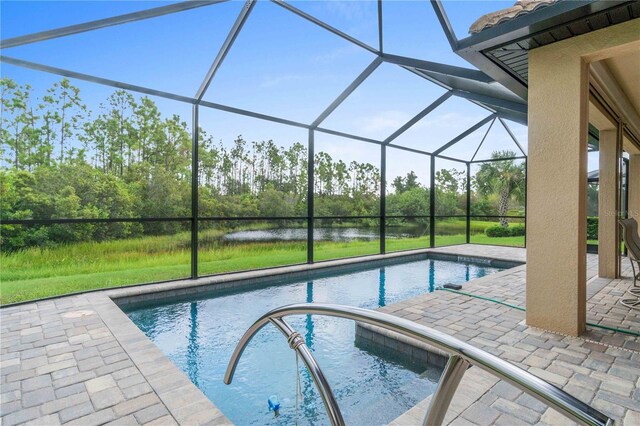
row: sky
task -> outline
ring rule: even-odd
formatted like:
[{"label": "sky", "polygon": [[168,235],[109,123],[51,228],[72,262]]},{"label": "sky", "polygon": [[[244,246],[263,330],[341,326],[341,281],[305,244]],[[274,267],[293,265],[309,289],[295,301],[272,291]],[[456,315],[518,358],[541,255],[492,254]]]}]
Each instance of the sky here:
[{"label": "sky", "polygon": [[[374,59],[373,54],[309,22],[271,2],[259,1],[205,95],[206,100],[310,124]],[[229,1],[192,10],[3,50],[5,55],[192,97],[198,88],[244,3],[240,1]],[[379,140],[383,140],[442,94],[443,89],[395,65],[383,64],[320,126]],[[452,52],[428,0],[398,1],[383,1],[383,46],[385,52],[471,68],[472,66]],[[156,1],[3,1],[0,12],[0,34],[3,39],[168,4]],[[445,143],[487,116],[489,112],[463,99],[452,97],[396,140],[396,144],[429,151]],[[334,1],[291,1],[293,5],[373,47],[378,47],[376,1]],[[306,130],[202,108],[200,126],[228,145],[241,133],[246,140],[272,139],[283,146],[306,141]],[[512,5],[513,1],[445,1],[444,5],[458,38],[466,38],[468,27],[480,16]],[[377,146],[351,139],[318,135],[317,145],[336,159],[366,161],[379,166],[380,151]],[[428,157],[396,152],[388,155],[388,176],[404,175],[413,169],[425,184],[429,174]],[[35,94],[41,94],[61,77],[2,64],[1,75],[34,87]],[[476,159],[489,158],[493,149],[517,149],[500,124],[495,122]],[[73,80],[87,106],[94,110],[113,92],[114,88]],[[488,128],[488,124],[443,154],[470,160]],[[153,97],[165,115],[178,114],[190,123],[191,105]],[[519,142],[526,146],[526,127],[508,122]]]}]

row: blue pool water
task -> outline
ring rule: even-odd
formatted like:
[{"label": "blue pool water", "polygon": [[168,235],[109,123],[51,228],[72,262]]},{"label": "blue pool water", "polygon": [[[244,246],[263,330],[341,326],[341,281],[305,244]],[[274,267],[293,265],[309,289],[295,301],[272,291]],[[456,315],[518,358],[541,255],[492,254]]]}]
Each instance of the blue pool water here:
[{"label": "blue pool water", "polygon": [[[268,325],[255,337],[242,356],[231,385],[224,385],[222,379],[231,354],[240,337],[253,321],[270,309],[287,304],[303,302],[337,303],[373,309],[429,292],[446,283],[461,283],[501,270],[497,268],[472,264],[428,259],[314,279],[307,282],[286,282],[247,291],[214,295],[210,298],[130,309],[127,313],[132,320],[222,411],[230,420],[239,425],[295,424],[296,373],[295,354],[288,346],[285,339],[275,327]],[[393,360],[380,357],[354,346],[355,328],[353,321],[317,316],[288,317],[288,322],[303,335],[328,379],[344,415],[347,424],[364,425],[386,424],[433,392],[441,371],[433,366],[424,371],[414,371]],[[328,419],[321,400],[308,373],[300,362],[300,375],[302,395],[298,416],[298,424],[328,424]],[[268,410],[268,397],[275,394],[283,404],[278,417]]]}]

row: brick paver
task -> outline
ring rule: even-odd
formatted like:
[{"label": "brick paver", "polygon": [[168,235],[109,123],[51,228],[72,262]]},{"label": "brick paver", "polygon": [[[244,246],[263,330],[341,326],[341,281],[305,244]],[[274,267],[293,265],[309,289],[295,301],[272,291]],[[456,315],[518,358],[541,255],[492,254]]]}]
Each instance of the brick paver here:
[{"label": "brick paver", "polygon": [[[69,424],[87,426],[109,423],[127,425],[160,424],[221,424],[229,422],[201,392],[137,329],[111,300],[102,293],[94,293],[0,309],[0,318],[2,331],[0,371],[1,402],[0,409],[2,426],[8,426],[25,423],[39,425]],[[173,378],[172,384],[180,387],[180,394],[171,394],[159,379],[159,370]]]},{"label": "brick paver", "polygon": [[[593,328],[579,338],[565,336],[526,326],[524,312],[483,300],[444,291],[437,291],[381,308],[385,312],[415,321],[445,332],[508,361],[559,387],[617,420],[617,424],[638,426],[640,407],[640,337]],[[490,383],[488,374],[473,366],[461,383],[445,423],[486,425],[493,424],[572,424],[567,419],[505,382]],[[597,287],[597,291],[590,291],[588,305],[588,322],[638,331],[640,318],[638,313],[619,304],[618,299],[632,283],[628,278],[604,281],[593,277],[589,282],[589,287]],[[464,287],[463,291],[524,306],[525,265],[475,280]],[[429,398],[394,421],[393,425],[421,424]],[[469,401],[469,394],[477,396],[478,391],[470,388],[482,382],[483,393],[470,404],[461,404],[468,407],[465,411],[455,410],[457,400]],[[588,260],[588,275],[594,277],[597,267],[597,256],[589,255]],[[630,265],[624,262],[623,276],[630,277]],[[458,246],[458,252],[465,246]]]},{"label": "brick paver", "polygon": [[[67,297],[0,309],[1,334],[0,349],[0,411],[2,425],[26,424],[47,425],[67,423],[81,425],[117,424],[128,425],[221,424],[230,422],[144,335],[113,302],[110,297],[136,296],[167,289],[183,291],[191,286],[201,291],[206,283],[200,280],[107,291]],[[440,329],[510,361],[553,383],[629,425],[640,425],[640,348],[638,339],[597,329],[578,339],[526,327],[522,311],[446,292],[436,292],[388,306],[384,310]],[[560,424],[565,420],[538,402],[473,367],[466,375],[447,415],[447,422],[454,424]],[[638,316],[616,305],[617,299],[630,283],[626,280],[602,281],[595,279],[589,285],[589,321],[638,330]],[[524,266],[476,280],[465,289],[524,306]],[[524,262],[524,249],[465,245],[434,250],[463,256],[479,256]],[[424,401],[393,424],[410,424],[420,421],[429,401]],[[256,271],[239,275],[254,278],[266,273]],[[594,258],[590,256],[589,273],[594,276]],[[221,283],[231,282],[232,276],[219,278]],[[354,260],[339,260],[336,265],[345,265]],[[302,271],[302,265],[283,270]]]}]

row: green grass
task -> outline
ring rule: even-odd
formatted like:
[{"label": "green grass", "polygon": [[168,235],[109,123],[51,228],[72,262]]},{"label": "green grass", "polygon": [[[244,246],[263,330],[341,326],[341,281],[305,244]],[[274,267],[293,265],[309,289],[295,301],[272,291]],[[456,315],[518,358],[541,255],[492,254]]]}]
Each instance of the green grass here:
[{"label": "green grass", "polygon": [[[101,242],[90,242],[71,244],[45,249],[33,248],[14,253],[0,255],[0,303],[5,304],[81,291],[140,283],[186,278],[190,273],[189,232],[166,236],[150,236],[132,239]],[[306,242],[257,243],[257,242],[223,246],[213,244],[201,248],[199,252],[199,275],[206,275],[286,265],[306,262]],[[314,247],[315,257],[318,261],[379,253],[379,241],[317,242]],[[429,247],[429,236],[415,238],[387,239],[387,252]],[[489,238],[482,234],[471,235],[473,244],[523,245],[523,237]],[[465,237],[462,233],[458,235],[438,235],[435,242],[439,246],[464,243]],[[201,238],[206,241],[219,234],[220,230],[208,230],[201,233]]]},{"label": "green grass", "polygon": [[488,237],[482,233],[477,235],[471,235],[470,243],[475,244],[481,244],[494,245],[507,246],[524,247],[525,237],[523,236],[504,237],[494,238]]},{"label": "green grass", "polygon": [[[466,234],[466,219],[436,219],[436,232],[443,234]],[[483,234],[487,227],[496,225],[500,222],[494,221],[487,221],[473,220],[470,221],[470,230],[471,234]]]},{"label": "green grass", "polygon": [[307,250],[307,244],[303,242],[279,242],[277,243],[247,243],[231,246],[200,250],[198,256],[199,275],[209,275],[237,271],[265,268],[306,262]]}]

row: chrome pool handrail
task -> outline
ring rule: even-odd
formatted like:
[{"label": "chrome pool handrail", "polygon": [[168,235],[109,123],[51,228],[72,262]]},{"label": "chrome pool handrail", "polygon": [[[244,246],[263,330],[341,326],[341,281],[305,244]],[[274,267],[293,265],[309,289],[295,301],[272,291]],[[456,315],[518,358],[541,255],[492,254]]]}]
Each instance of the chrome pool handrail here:
[{"label": "chrome pool handrail", "polygon": [[570,419],[582,425],[597,426],[606,426],[613,425],[614,421],[604,414],[563,391],[528,372],[484,351],[444,333],[414,322],[385,313],[350,306],[310,303],[283,306],[269,311],[253,323],[241,338],[230,359],[224,378],[224,384],[230,384],[239,360],[244,350],[255,334],[267,324],[272,323],[288,338],[291,347],[301,355],[321,394],[332,425],[344,425],[342,415],[329,386],[321,370],[303,341],[294,348],[291,343],[297,333],[282,319],[286,316],[297,315],[323,315],[354,320],[386,329],[431,345],[451,355],[440,380],[424,419],[424,425],[440,425],[443,420],[458,385],[468,366],[474,365],[511,384],[558,411]]},{"label": "chrome pool handrail", "polygon": [[[301,335],[290,327],[288,323],[281,318],[270,318],[269,321],[277,327],[287,338],[289,346],[298,353],[309,371],[320,393],[330,419],[332,425],[344,425],[344,421],[338,404],[327,380]],[[233,372],[227,382],[227,374],[225,374],[225,383],[229,385]]]}]

